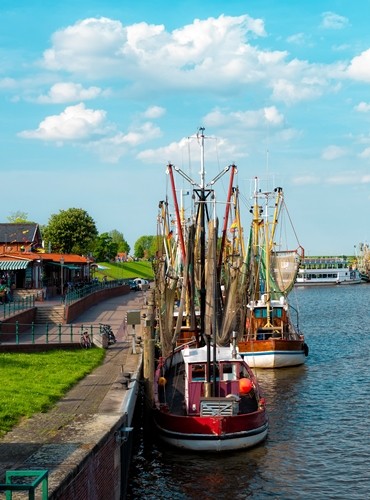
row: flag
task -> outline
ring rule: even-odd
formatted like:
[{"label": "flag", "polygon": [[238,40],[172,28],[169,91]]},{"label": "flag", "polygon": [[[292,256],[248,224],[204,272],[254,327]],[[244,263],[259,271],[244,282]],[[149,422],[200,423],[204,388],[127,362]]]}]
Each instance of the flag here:
[{"label": "flag", "polygon": [[237,230],[238,226],[236,219],[235,219],[231,225],[230,228],[230,232],[235,232]]}]

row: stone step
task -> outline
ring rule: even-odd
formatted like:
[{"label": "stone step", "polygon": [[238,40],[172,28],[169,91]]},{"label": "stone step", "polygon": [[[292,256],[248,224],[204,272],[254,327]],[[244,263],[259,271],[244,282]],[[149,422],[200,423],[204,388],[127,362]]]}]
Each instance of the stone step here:
[{"label": "stone step", "polygon": [[49,323],[56,324],[64,324],[64,306],[44,306],[37,308],[36,319],[36,324],[45,324]]}]

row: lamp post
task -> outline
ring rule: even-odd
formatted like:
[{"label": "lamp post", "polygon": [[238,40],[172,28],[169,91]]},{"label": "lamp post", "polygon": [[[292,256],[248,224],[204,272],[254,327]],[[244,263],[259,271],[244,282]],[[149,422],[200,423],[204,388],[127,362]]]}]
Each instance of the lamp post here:
[{"label": "lamp post", "polygon": [[63,255],[60,259],[61,269],[61,297],[63,297],[64,287],[64,269],[63,271],[64,261],[65,263]]},{"label": "lamp post", "polygon": [[87,283],[90,283],[90,259],[88,255],[86,259],[87,269]]}]

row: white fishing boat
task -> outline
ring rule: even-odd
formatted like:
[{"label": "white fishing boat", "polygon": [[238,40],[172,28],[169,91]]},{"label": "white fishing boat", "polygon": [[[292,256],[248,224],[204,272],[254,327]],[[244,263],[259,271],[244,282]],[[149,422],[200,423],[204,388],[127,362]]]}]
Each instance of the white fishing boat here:
[{"label": "white fishing boat", "polygon": [[[303,253],[303,249],[297,241],[297,247],[293,250],[289,250],[288,244],[284,242],[278,233],[284,233],[284,240],[287,232],[287,228],[284,221],[286,209],[284,199],[283,189],[279,187],[272,192],[268,191],[263,192],[259,187],[258,179],[255,178],[254,203],[251,212],[253,214],[247,256],[247,267],[249,271],[248,296],[245,321],[245,329],[238,343],[239,352],[252,368],[281,368],[295,366],[303,364],[308,353],[308,348],[298,324],[298,310],[292,307],[288,299],[289,292],[293,289],[299,266]],[[272,212],[269,207],[274,207]],[[285,231],[280,231],[283,226]]]},{"label": "white fishing boat", "polygon": [[323,258],[303,258],[296,280],[296,286],[332,285],[348,285],[359,284],[363,282],[360,272],[357,269],[353,268],[345,258],[331,257],[327,257]]}]

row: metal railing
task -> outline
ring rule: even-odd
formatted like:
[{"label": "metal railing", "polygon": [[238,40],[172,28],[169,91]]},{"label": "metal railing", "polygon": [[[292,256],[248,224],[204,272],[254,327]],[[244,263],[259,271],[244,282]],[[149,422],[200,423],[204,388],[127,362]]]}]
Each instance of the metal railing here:
[{"label": "metal railing", "polygon": [[[30,469],[28,470],[22,470],[6,471],[5,483],[0,483],[0,490],[6,492],[6,500],[12,499],[12,492],[20,491],[27,492],[28,490],[28,496],[29,500],[34,500],[36,489],[41,484],[41,496],[42,500],[48,500],[48,470],[34,470]],[[17,480],[14,483],[13,480]]]},{"label": "metal railing", "polygon": [[130,280],[125,280],[121,280],[103,281],[90,284],[77,288],[75,288],[67,292],[63,298],[62,296],[62,301],[65,305],[69,305],[74,302],[97,291],[103,290],[109,288],[115,288],[129,283]]},{"label": "metal railing", "polygon": [[71,324],[67,325],[59,324],[23,324],[18,322],[2,324],[0,321],[0,342],[2,346],[11,345],[30,345],[38,344],[42,345],[49,344],[81,344],[81,337],[84,332],[88,332],[91,342],[95,345],[99,347],[103,346],[103,338],[102,336],[103,330],[101,325],[81,325]]},{"label": "metal railing", "polygon": [[28,309],[35,307],[35,295],[30,295],[20,299],[10,301],[6,303],[0,304],[0,317],[6,318],[20,311]]}]

